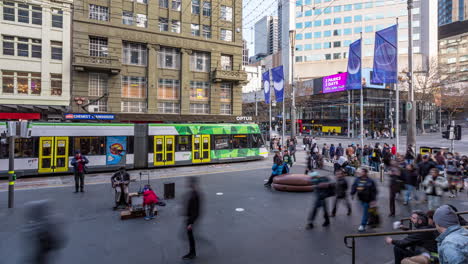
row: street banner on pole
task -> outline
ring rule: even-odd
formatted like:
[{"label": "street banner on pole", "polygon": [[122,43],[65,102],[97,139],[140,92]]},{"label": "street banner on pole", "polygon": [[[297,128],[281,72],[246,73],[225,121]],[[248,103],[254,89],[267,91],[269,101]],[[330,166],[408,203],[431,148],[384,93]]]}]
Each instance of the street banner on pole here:
[{"label": "street banner on pole", "polygon": [[284,94],[284,77],[283,66],[280,66],[272,69],[273,85],[275,90],[276,102],[283,102]]},{"label": "street banner on pole", "polygon": [[374,58],[372,80],[373,83],[397,83],[397,61],[398,53],[397,44],[397,31],[398,33],[397,25],[392,26],[376,32],[375,41]]},{"label": "street banner on pole", "polygon": [[262,74],[262,78],[264,90],[265,102],[268,104],[270,104],[270,77],[269,70]]},{"label": "street banner on pole", "polygon": [[357,89],[362,89],[362,72],[361,67],[362,69],[361,58],[361,39],[358,39],[350,45],[349,52],[347,71],[348,75],[347,76],[346,89],[352,90]]}]

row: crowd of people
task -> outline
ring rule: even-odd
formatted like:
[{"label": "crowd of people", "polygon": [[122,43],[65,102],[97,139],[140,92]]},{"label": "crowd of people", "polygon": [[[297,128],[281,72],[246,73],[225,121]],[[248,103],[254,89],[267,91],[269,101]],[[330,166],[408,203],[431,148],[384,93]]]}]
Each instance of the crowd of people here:
[{"label": "crowd of people", "polygon": [[[404,205],[408,205],[413,200],[427,203],[427,212],[415,211],[411,214],[411,221],[415,230],[421,229],[436,228],[437,232],[412,233],[403,239],[385,238],[386,243],[394,246],[395,263],[416,264],[447,263],[468,263],[468,230],[461,226],[468,224],[462,217],[456,214],[457,209],[450,205],[442,205],[442,198],[446,192],[450,192],[449,198],[454,198],[463,190],[468,168],[468,158],[457,153],[439,151],[434,155],[416,155],[413,146],[409,145],[404,155],[397,153],[396,145],[382,144],[376,143],[374,147],[366,145],[362,146],[353,144],[343,147],[341,143],[319,146],[316,137],[303,137],[303,148],[307,153],[305,173],[310,176],[310,180],[314,188],[315,200],[307,222],[306,229],[313,229],[315,219],[319,211],[323,210],[324,221],[322,226],[330,226],[330,217],[336,217],[339,204],[345,204],[348,216],[352,214],[351,200],[357,199],[362,209],[362,216],[358,231],[363,232],[368,226],[375,227],[379,225],[381,221],[377,208],[378,184],[368,175],[371,170],[377,171],[384,170],[389,177],[389,217],[394,217],[396,213],[395,201],[398,194],[403,199]],[[265,186],[270,187],[274,177],[287,173],[293,164],[292,157],[289,150],[294,149],[295,154],[297,139],[288,139],[288,148],[283,153],[276,149],[273,161],[272,173]],[[321,175],[315,171],[324,160],[334,163],[334,179]],[[334,197],[332,213],[329,214],[326,199]],[[351,186],[344,176],[356,176]],[[423,194],[418,193],[417,190],[422,190]],[[405,228],[399,224],[398,228]]]}]

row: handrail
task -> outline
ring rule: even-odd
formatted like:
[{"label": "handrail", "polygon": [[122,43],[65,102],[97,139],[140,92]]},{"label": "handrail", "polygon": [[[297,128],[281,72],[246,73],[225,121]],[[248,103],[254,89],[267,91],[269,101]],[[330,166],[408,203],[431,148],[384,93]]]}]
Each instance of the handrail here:
[{"label": "handrail", "polygon": [[[372,237],[386,236],[399,235],[411,234],[415,233],[434,232],[438,230],[436,228],[432,228],[430,229],[423,229],[407,231],[384,232],[379,233],[357,234],[344,235],[344,242],[346,247],[352,249],[352,264],[356,264],[356,253],[355,238]],[[351,246],[348,245],[348,239],[351,238],[352,242]],[[457,214],[461,214],[468,214],[468,212],[461,212]],[[468,226],[463,226],[461,227],[468,228]]]},{"label": "handrail", "polygon": [[[409,221],[409,229],[412,229],[412,222],[410,220],[412,219],[408,218],[402,218],[400,221],[402,225],[404,223],[402,222]],[[464,211],[460,212],[454,212],[458,215],[461,215],[468,214],[468,211]]]}]

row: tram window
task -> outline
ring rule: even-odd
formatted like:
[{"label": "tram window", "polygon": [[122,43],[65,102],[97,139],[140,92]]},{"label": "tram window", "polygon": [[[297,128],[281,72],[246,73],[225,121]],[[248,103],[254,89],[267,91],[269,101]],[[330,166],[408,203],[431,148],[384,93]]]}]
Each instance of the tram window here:
[{"label": "tram window", "polygon": [[9,149],[8,139],[4,138],[0,139],[0,159],[7,159],[9,157],[9,153],[8,149]]},{"label": "tram window", "polygon": [[251,144],[252,148],[257,148],[264,147],[265,145],[262,136],[259,134],[251,134]]},{"label": "tram window", "polygon": [[154,136],[149,136],[148,141],[148,153],[154,153]]},{"label": "tram window", "polygon": [[75,137],[74,140],[74,145],[75,151],[80,150],[80,152],[84,155],[105,155],[106,151],[106,147],[105,143],[106,137]]},{"label": "tram window", "polygon": [[244,148],[248,148],[248,135],[233,135],[232,142],[232,147],[233,149]]},{"label": "tram window", "polygon": [[134,152],[134,138],[133,136],[129,136],[128,138],[127,136],[127,146],[126,153],[129,154],[133,154]]},{"label": "tram window", "polygon": [[217,150],[226,149],[230,149],[230,136],[228,135],[216,135],[214,136],[215,148]]},{"label": "tram window", "polygon": [[177,136],[176,141],[177,139],[176,151],[191,151],[192,147],[191,143],[191,136]]},{"label": "tram window", "polygon": [[19,138],[15,139],[15,158],[27,158],[34,157],[35,155],[35,148],[34,144],[36,140],[33,138]]}]

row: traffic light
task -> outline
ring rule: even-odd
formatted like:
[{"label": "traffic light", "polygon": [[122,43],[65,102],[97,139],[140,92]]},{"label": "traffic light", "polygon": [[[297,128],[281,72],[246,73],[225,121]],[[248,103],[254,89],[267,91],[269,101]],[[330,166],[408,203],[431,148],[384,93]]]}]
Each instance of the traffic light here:
[{"label": "traffic light", "polygon": [[462,133],[462,129],[460,125],[456,125],[458,126],[455,126],[454,133],[455,134],[454,137],[455,140],[461,140]]},{"label": "traffic light", "polygon": [[450,133],[450,131],[443,131],[442,134],[442,138],[449,139]]}]

